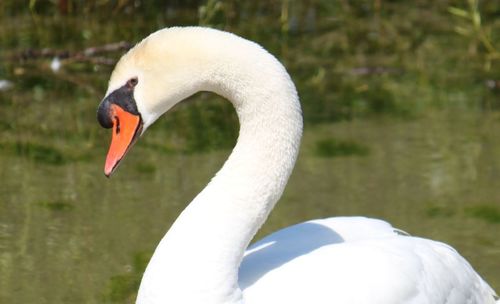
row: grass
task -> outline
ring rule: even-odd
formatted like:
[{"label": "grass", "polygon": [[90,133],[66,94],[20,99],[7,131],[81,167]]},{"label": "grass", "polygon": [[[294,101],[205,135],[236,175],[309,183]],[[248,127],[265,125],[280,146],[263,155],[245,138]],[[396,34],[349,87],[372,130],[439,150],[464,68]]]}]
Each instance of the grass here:
[{"label": "grass", "polygon": [[[123,40],[136,42],[154,30],[172,24],[183,24],[188,20],[233,31],[257,41],[283,61],[294,78],[301,96],[306,123],[329,122],[366,116],[384,114],[404,117],[417,115],[428,108],[457,106],[453,100],[456,92],[464,92],[466,107],[476,107],[485,104],[499,107],[498,92],[488,89],[485,83],[500,77],[497,69],[483,70],[484,58],[479,45],[477,53],[470,53],[470,38],[456,34],[455,28],[463,23],[450,13],[449,1],[422,1],[418,6],[398,1],[386,2],[377,8],[372,1],[366,1],[340,4],[336,2],[319,1],[312,5],[308,2],[296,1],[286,6],[288,23],[295,19],[296,24],[282,24],[283,7],[280,1],[267,6],[265,13],[260,11],[262,2],[236,5],[233,1],[188,2],[184,4],[164,4],[156,0],[149,4],[141,3],[135,6],[131,2],[91,1],[84,3],[67,0],[67,12],[50,2],[34,0],[31,6],[14,5],[15,1],[5,1],[0,12],[7,19],[4,29],[0,28],[0,44],[6,48],[5,56],[14,50],[47,47],[74,51],[85,47]],[[64,91],[67,96],[85,94],[81,88],[93,87],[92,91],[101,93],[111,68],[87,64],[87,68],[75,69],[73,63],[62,67],[64,73],[52,74],[45,70],[41,73],[32,73],[48,62],[14,62],[6,60],[0,68],[0,78],[11,79],[25,65],[24,74],[17,75],[14,89],[6,95],[42,84],[49,89]],[[193,140],[189,136],[198,137],[200,132],[208,129],[204,123],[196,124],[201,118],[217,130],[209,137],[214,138],[229,133],[233,125],[217,126],[221,122],[225,122],[225,112],[218,107],[213,111],[204,104],[199,103],[187,111],[192,128],[186,132],[189,150],[204,149],[212,144]],[[487,31],[492,44],[496,44],[494,32],[500,28],[500,23],[494,21],[499,9],[496,5],[479,3],[478,10],[473,13],[483,12],[480,31]],[[99,12],[115,13],[121,25],[103,30]],[[243,13],[249,17],[260,15],[254,22],[235,22],[235,18]],[[155,18],[127,18],[131,14],[148,16],[156,14]],[[167,8],[177,9],[175,14],[166,19]],[[311,10],[316,13],[314,21],[305,17]],[[217,7],[217,14],[205,12],[209,7]],[[85,22],[76,16],[82,13],[87,16]],[[62,15],[57,18],[47,18],[55,13]],[[119,53],[111,55],[117,60]]]}]

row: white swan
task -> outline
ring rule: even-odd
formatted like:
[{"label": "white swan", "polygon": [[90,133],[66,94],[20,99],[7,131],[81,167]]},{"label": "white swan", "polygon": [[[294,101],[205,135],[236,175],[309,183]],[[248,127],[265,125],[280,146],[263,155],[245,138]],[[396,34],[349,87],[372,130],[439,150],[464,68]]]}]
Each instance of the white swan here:
[{"label": "white swan", "polygon": [[121,58],[112,75],[107,93],[98,110],[98,119],[102,126],[113,129],[113,136],[105,167],[105,174],[109,176],[133,143],[157,118],[183,99],[199,91],[211,91],[223,96],[233,103],[240,121],[240,134],[235,148],[223,167],[200,194],[183,211],[159,244],[143,276],[137,299],[139,304],[192,303],[204,304],[239,303],[384,303],[495,303],[494,292],[456,251],[443,243],[399,234],[387,223],[379,220],[357,217],[330,218],[302,223],[276,232],[247,249],[249,243],[281,195],[296,160],[302,131],[301,110],[295,87],[283,66],[271,55],[255,43],[225,32],[205,28],[189,27],[164,29],[150,35]]}]

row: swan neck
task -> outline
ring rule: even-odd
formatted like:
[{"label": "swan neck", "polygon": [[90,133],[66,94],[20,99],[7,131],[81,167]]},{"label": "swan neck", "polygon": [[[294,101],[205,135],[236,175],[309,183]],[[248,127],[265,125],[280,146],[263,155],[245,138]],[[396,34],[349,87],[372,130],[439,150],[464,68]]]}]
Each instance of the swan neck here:
[{"label": "swan neck", "polygon": [[162,300],[173,300],[183,299],[182,303],[239,303],[243,301],[241,291],[238,286],[238,271],[245,249],[272,209],[282,193],[295,163],[302,133],[302,115],[295,87],[284,67],[271,55],[254,43],[242,39],[235,42],[242,51],[236,52],[218,53],[211,69],[199,72],[207,76],[200,89],[214,92],[228,99],[235,107],[240,123],[240,130],[237,143],[225,164],[205,188],[201,191],[181,214],[159,244],[144,276],[139,293],[139,300],[161,294]]}]

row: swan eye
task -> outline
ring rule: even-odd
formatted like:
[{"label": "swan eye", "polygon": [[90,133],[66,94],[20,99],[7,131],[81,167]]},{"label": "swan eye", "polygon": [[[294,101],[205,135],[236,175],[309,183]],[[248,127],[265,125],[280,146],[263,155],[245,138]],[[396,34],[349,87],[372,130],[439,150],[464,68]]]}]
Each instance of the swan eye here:
[{"label": "swan eye", "polygon": [[131,88],[135,87],[138,83],[138,78],[136,77],[134,77],[130,79],[127,81],[127,85],[130,89]]}]

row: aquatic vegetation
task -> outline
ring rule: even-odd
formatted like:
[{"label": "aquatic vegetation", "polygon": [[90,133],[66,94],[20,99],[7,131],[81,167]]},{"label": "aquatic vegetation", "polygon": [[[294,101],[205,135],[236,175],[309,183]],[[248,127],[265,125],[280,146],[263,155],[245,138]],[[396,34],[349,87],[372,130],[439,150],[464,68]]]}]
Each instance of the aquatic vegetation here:
[{"label": "aquatic vegetation", "polygon": [[497,207],[499,206],[491,205],[479,205],[475,206],[472,206],[465,209],[466,214],[469,216],[483,220],[490,223],[496,223],[496,224],[500,223],[500,208]]},{"label": "aquatic vegetation", "polygon": [[315,151],[315,156],[326,157],[349,156],[365,156],[369,154],[369,150],[366,146],[350,141],[342,141],[334,139],[324,139],[316,142]]},{"label": "aquatic vegetation", "polygon": [[57,149],[53,147],[46,145],[29,142],[17,142],[13,143],[0,143],[0,151],[1,151],[31,159],[35,161],[52,165],[62,165],[67,162],[67,158]]},{"label": "aquatic vegetation", "polygon": [[453,209],[448,206],[433,205],[429,205],[428,207],[427,205],[425,212],[428,217],[435,218],[450,217],[455,215],[457,211]]},{"label": "aquatic vegetation", "polygon": [[156,167],[154,164],[143,162],[139,162],[141,163],[136,164],[135,168],[137,172],[145,174],[152,174],[156,171]]},{"label": "aquatic vegetation", "polygon": [[0,130],[12,130],[13,128],[12,124],[10,122],[6,121],[0,121]]},{"label": "aquatic vegetation", "polygon": [[103,297],[104,301],[114,303],[134,303],[136,294],[144,271],[148,263],[152,253],[148,252],[141,252],[135,254],[133,257],[132,263],[128,272],[112,276],[109,280],[106,291],[104,292]]},{"label": "aquatic vegetation", "polygon": [[64,152],[53,145],[46,143],[42,144],[34,142],[25,141],[17,141],[15,142],[0,142],[0,150],[3,154],[21,157],[29,159],[35,162],[50,165],[61,166],[70,162],[85,161],[92,159],[90,152],[83,149],[78,149],[72,150],[68,149]]},{"label": "aquatic vegetation", "polygon": [[47,209],[53,211],[66,211],[70,210],[74,208],[74,206],[72,203],[65,201],[42,201],[37,203],[35,203],[39,206]]}]

